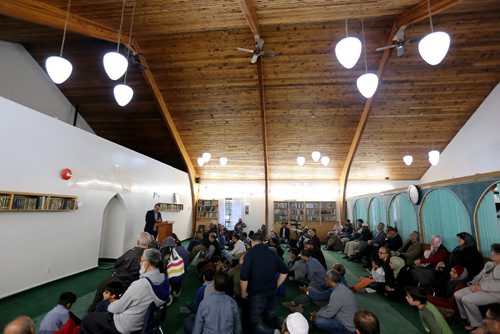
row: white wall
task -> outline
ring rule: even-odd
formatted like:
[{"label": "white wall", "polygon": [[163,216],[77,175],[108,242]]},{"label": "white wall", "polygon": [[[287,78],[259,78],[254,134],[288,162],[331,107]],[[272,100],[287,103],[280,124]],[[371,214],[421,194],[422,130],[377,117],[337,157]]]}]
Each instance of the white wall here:
[{"label": "white wall", "polygon": [[[217,180],[202,180],[200,186],[199,199],[217,199],[234,197],[237,198],[243,198],[245,203],[250,205],[250,214],[242,217],[247,226],[247,231],[256,230],[265,222],[265,195],[264,181],[227,180],[223,181]],[[272,225],[274,212],[273,211],[274,201],[292,200],[303,201],[338,201],[339,197],[339,186],[338,181],[327,180],[313,181],[302,181],[281,180],[277,181],[271,181],[269,187],[269,211],[268,220]],[[352,197],[364,194],[381,192],[387,190],[406,187],[417,182],[416,180],[404,181],[389,181],[384,180],[380,181],[349,181],[347,189],[347,197]]]},{"label": "white wall", "polygon": [[[46,73],[25,49],[22,45],[0,41],[0,71],[1,75],[0,86],[0,96],[4,97],[55,118],[61,121],[69,124],[73,124],[75,113],[75,109],[50,79]],[[88,124],[80,114],[77,118],[76,126],[89,132],[94,133]]]},{"label": "white wall", "polygon": [[[19,212],[0,212],[0,234],[2,238],[0,245],[0,298],[41,284],[97,266],[103,216],[104,210],[110,199],[117,193],[122,197],[127,212],[124,245],[124,250],[134,246],[136,235],[143,230],[145,211],[151,209],[156,201],[171,201],[173,193],[178,193],[185,210],[178,212],[162,212],[163,220],[175,220],[174,231],[183,239],[191,236],[192,207],[189,180],[187,174],[164,164],[16,103],[0,97],[0,141],[2,148],[0,175],[0,189],[7,191],[64,194],[78,196],[79,209],[71,212],[45,212],[41,213]],[[59,176],[61,169],[66,167],[74,170],[71,181],[63,181]],[[158,193],[160,198],[153,198],[153,193]]]},{"label": "white wall", "polygon": [[464,125],[441,154],[440,161],[437,166],[431,166],[419,182],[424,183],[446,179],[455,178],[482,173],[492,172],[500,170],[500,85],[497,85],[472,116]]}]

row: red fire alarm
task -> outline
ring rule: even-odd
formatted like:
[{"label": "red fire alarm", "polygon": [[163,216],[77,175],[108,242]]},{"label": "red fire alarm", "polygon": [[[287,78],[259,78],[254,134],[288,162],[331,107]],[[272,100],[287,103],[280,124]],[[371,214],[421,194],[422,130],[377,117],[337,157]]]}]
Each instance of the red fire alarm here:
[{"label": "red fire alarm", "polygon": [[67,168],[65,168],[61,170],[61,178],[64,180],[68,180],[72,177],[72,173],[71,169]]}]

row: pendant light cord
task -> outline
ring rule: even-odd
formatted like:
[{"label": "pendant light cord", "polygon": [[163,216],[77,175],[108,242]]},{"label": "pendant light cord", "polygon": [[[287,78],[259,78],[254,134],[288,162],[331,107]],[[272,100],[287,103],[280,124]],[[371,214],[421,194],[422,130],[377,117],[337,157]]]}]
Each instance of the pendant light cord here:
[{"label": "pendant light cord", "polygon": [[125,2],[127,0],[123,0],[122,6],[121,19],[118,35],[117,49],[117,53],[119,52],[120,40],[122,28],[124,16],[124,12]]},{"label": "pendant light cord", "polygon": [[363,47],[363,53],[365,68],[365,73],[367,73],[367,69],[366,54],[365,36],[364,31],[364,20],[362,17],[361,21],[362,27],[362,31]]},{"label": "pendant light cord", "polygon": [[[131,42],[133,26],[135,11],[136,4],[134,1],[131,18],[131,23],[129,35],[129,40],[128,38],[129,43],[130,47],[127,48],[127,61],[129,60],[130,48],[133,46],[130,44]],[[126,84],[127,74],[128,71],[125,72],[124,80],[124,84]]]},{"label": "pendant light cord", "polygon": [[70,8],[71,4],[71,0],[68,0],[68,3],[66,16],[64,28],[63,35],[63,37],[60,52],[60,56],[58,57],[62,57],[63,49],[65,41],[66,33],[67,29],[67,25],[68,21]]},{"label": "pendant light cord", "polygon": [[345,20],[345,27],[346,37],[349,37],[348,32],[348,26],[347,17]]},{"label": "pendant light cord", "polygon": [[432,20],[431,11],[430,0],[428,0],[428,6],[429,18],[430,22],[431,32],[435,32],[433,30],[433,24]]}]

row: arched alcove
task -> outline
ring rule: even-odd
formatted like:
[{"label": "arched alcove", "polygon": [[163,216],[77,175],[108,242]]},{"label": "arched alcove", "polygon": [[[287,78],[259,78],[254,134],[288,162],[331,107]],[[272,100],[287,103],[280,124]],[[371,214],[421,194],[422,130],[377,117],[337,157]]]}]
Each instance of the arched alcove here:
[{"label": "arched alcove", "polygon": [[381,222],[385,224],[386,224],[385,210],[384,209],[383,204],[380,198],[376,197],[375,197],[370,200],[368,208],[368,223],[372,232],[376,230],[376,225],[380,223]]},{"label": "arched alcove", "polygon": [[500,183],[494,183],[486,189],[481,196],[476,206],[474,216],[474,227],[476,235],[476,239],[480,250],[483,256],[488,257],[490,256],[490,248],[492,243],[500,243],[500,212],[498,212],[496,203],[500,203],[499,195]]},{"label": "arched alcove", "polygon": [[430,242],[431,236],[436,234],[442,236],[444,245],[450,250],[454,249],[457,245],[456,234],[460,232],[466,232],[471,233],[471,227],[470,218],[464,205],[458,197],[458,196],[449,190],[442,188],[437,188],[430,191],[424,196],[420,209],[420,224],[422,233],[423,241]]},{"label": "arched alcove", "polygon": [[400,193],[395,195],[391,198],[390,203],[388,209],[389,225],[397,227],[399,233],[404,240],[408,238],[409,234],[413,231],[419,231],[417,218],[417,214],[415,208],[409,200],[406,193]]},{"label": "arched alcove", "polygon": [[367,221],[367,212],[366,199],[357,199],[354,204],[353,213],[354,213],[353,217],[354,219],[353,224],[356,228],[355,221],[358,219],[363,219],[363,221]]},{"label": "arched alcove", "polygon": [[124,201],[119,194],[115,194],[109,201],[104,210],[103,216],[99,254],[99,258],[104,258],[115,259],[122,255],[123,250],[126,222],[126,209]]}]

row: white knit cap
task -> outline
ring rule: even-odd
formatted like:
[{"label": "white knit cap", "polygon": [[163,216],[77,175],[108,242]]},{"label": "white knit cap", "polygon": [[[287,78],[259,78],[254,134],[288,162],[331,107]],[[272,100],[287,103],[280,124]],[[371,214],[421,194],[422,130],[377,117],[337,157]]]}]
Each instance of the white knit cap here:
[{"label": "white knit cap", "polygon": [[286,326],[290,334],[307,334],[309,331],[309,326],[308,322],[304,316],[300,313],[298,311],[287,316],[286,321]]}]

